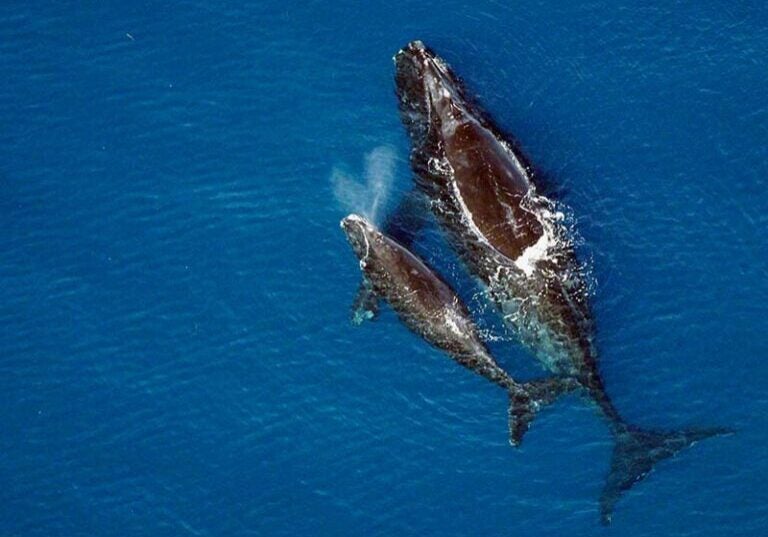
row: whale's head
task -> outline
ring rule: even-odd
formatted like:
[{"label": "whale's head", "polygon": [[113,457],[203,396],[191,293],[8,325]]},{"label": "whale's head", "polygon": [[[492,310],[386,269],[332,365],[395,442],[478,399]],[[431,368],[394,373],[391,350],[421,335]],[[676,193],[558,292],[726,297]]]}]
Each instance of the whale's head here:
[{"label": "whale's head", "polygon": [[340,221],[340,225],[346,236],[348,241],[358,258],[363,262],[372,255],[371,246],[375,243],[375,239],[378,234],[377,230],[368,220],[361,216],[355,214],[351,214]]},{"label": "whale's head", "polygon": [[395,76],[396,92],[399,102],[402,120],[412,140],[417,143],[424,142],[431,126],[441,125],[456,119],[465,111],[466,102],[463,84],[444,61],[420,41],[413,41],[400,50],[394,57],[396,72]]}]

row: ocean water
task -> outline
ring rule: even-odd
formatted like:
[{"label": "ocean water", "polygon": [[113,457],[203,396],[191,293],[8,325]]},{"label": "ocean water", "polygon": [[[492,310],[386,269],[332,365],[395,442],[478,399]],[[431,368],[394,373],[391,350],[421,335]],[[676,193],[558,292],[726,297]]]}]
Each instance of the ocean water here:
[{"label": "ocean water", "polygon": [[[0,468],[0,535],[489,536],[732,536],[768,534],[768,239],[768,10],[757,2],[502,2],[496,1],[262,2],[5,2],[0,8]],[[423,39],[452,65],[498,123],[516,136],[572,213],[591,271],[601,364],[608,391],[628,419],[647,428],[729,425],[737,434],[703,442],[660,465],[618,503],[611,528],[600,527],[597,504],[612,446],[606,425],[592,407],[575,397],[563,399],[538,417],[520,450],[507,445],[505,394],[467,372],[407,331],[389,310],[375,323],[352,327],[348,313],[360,272],[337,223],[352,208],[382,219],[410,185],[408,149],[393,95],[391,55],[411,39]],[[501,363],[521,379],[542,375],[532,358],[505,333],[433,226],[416,245],[466,296]]]}]

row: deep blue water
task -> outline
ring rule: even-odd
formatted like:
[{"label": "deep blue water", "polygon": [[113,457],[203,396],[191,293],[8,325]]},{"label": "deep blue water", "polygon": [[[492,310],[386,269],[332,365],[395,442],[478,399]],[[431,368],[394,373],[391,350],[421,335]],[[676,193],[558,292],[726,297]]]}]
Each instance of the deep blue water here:
[{"label": "deep blue water", "polygon": [[[352,2],[235,2],[5,2],[0,8],[0,447],[0,536],[143,535],[315,535],[742,536],[768,533],[768,240],[768,11],[754,2],[662,2],[516,3],[492,1]],[[419,341],[387,311],[378,322],[354,328],[347,318],[359,271],[337,223],[349,209],[334,196],[334,177],[392,176],[390,206],[410,184],[406,142],[393,94],[391,57],[407,40],[422,38],[448,60],[499,123],[517,136],[572,210],[596,284],[593,298],[604,377],[617,406],[632,421],[651,428],[730,424],[738,434],[701,443],[666,462],[621,500],[610,529],[600,527],[597,502],[613,444],[595,409],[571,396],[540,415],[519,451],[506,444],[506,395]],[[541,374],[528,353],[508,340],[488,308],[477,317],[498,340],[491,345],[500,362],[522,378]],[[476,312],[483,304],[438,234],[430,230],[418,250],[451,277]]]}]

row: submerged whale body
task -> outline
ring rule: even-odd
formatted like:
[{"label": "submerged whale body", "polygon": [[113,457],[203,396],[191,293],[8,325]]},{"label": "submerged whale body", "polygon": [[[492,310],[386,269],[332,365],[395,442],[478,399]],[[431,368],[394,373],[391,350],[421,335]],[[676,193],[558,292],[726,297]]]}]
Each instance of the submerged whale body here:
[{"label": "submerged whale body", "polygon": [[606,418],[615,442],[610,472],[600,499],[602,521],[609,522],[617,498],[651,471],[655,463],[702,439],[728,431],[720,429],[662,432],[644,431],[625,422],[609,398],[599,372],[588,289],[563,217],[553,202],[538,192],[536,175],[514,142],[504,136],[484,112],[468,97],[465,88],[445,62],[422,43],[415,40],[396,54],[396,88],[402,120],[412,144],[410,159],[418,189],[428,198],[432,213],[468,270],[484,287],[506,323],[549,371],[576,379]]},{"label": "submerged whale body", "polygon": [[448,284],[422,260],[400,243],[382,233],[363,217],[351,214],[341,221],[341,226],[360,263],[367,287],[376,296],[387,301],[405,325],[429,343],[448,354],[458,363],[506,390],[509,396],[509,420],[510,442],[518,445],[535,414],[543,406],[553,401],[561,394],[576,388],[577,384],[571,379],[550,378],[526,383],[518,383],[498,365],[481,339],[466,306]]}]

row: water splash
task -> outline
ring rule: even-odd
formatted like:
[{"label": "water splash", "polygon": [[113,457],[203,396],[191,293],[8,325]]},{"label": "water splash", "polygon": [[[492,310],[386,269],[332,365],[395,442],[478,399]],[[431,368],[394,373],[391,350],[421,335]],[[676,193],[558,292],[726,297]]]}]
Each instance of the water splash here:
[{"label": "water splash", "polygon": [[383,145],[375,148],[366,154],[364,160],[364,170],[361,178],[347,173],[344,169],[337,167],[333,169],[330,178],[336,200],[349,212],[355,212],[363,215],[375,224],[380,224],[378,218],[381,214],[381,209],[386,206],[394,183],[395,170],[397,158],[395,151],[389,146]]}]

